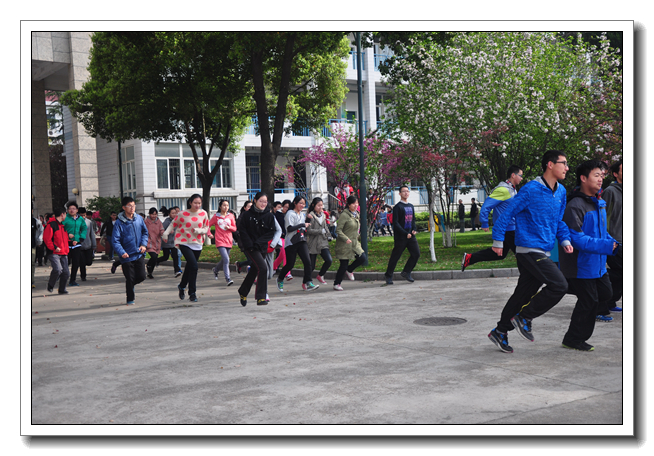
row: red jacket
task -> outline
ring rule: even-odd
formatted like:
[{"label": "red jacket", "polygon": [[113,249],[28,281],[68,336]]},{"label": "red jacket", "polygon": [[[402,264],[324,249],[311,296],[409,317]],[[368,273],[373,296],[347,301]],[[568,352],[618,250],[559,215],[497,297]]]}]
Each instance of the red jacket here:
[{"label": "red jacket", "polygon": [[[64,227],[64,225],[53,217],[51,217],[44,230],[43,239],[48,249],[52,251],[54,254],[61,255],[67,255],[69,252],[69,245],[68,247],[69,236]],[[56,251],[57,247],[59,247],[60,251]]]}]

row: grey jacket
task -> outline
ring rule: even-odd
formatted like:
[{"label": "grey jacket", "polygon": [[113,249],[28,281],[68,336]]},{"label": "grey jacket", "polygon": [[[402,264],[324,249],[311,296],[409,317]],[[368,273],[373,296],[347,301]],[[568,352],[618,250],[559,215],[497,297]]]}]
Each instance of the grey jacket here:
[{"label": "grey jacket", "polygon": [[[166,238],[162,238],[161,248],[167,248],[172,249],[170,248],[175,248],[174,241],[176,231],[172,231]],[[163,224],[164,232],[172,222],[174,220],[170,217],[168,217],[163,221]]]},{"label": "grey jacket", "polygon": [[[609,234],[621,244],[623,241],[623,229],[622,206],[622,184],[614,182],[602,192],[602,198],[607,204],[606,210],[607,218],[607,227]],[[616,254],[622,258],[622,246]]]},{"label": "grey jacket", "polygon": [[90,220],[85,218],[87,229],[87,235],[81,245],[81,250],[87,250],[91,249],[95,251],[97,248],[96,240],[96,236],[93,227],[94,222]]},{"label": "grey jacket", "polygon": [[307,228],[307,241],[310,254],[320,254],[322,249],[330,248],[328,242],[332,239],[326,220],[325,212],[320,218],[315,212],[310,212],[311,218],[306,218],[311,224],[311,226]]}]

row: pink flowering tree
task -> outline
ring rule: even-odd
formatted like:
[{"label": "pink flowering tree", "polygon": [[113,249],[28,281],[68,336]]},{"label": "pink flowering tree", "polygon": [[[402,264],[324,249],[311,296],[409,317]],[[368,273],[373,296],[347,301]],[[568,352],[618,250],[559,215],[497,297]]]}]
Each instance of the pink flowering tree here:
[{"label": "pink flowering tree", "polygon": [[[337,187],[343,188],[350,184],[359,196],[360,168],[359,142],[357,133],[346,125],[333,124],[331,137],[325,138],[323,142],[303,151],[299,163],[308,163],[325,168],[329,180],[333,181]],[[368,230],[371,236],[375,219],[379,211],[383,206],[387,194],[393,187],[404,182],[392,170],[392,156],[393,150],[391,141],[375,136],[366,136],[364,140],[364,153],[365,175],[367,199],[364,206],[367,212]],[[364,202],[360,200],[359,204],[363,206]],[[332,197],[337,198],[337,194]]]}]

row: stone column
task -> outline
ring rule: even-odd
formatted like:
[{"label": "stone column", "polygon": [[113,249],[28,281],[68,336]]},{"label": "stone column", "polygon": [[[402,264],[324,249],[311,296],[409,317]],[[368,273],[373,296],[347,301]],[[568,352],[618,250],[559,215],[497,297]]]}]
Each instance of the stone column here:
[{"label": "stone column", "polygon": [[[81,206],[85,205],[88,198],[99,196],[99,189],[97,159],[96,140],[87,133],[79,122],[72,119],[72,129],[73,153],[75,169],[75,185],[79,192],[76,199],[77,203]],[[89,61],[89,53],[91,45],[90,32],[71,32],[70,36],[71,56],[71,63],[69,75],[69,89],[81,89],[84,82],[88,81],[89,75],[87,68]]]},{"label": "stone column", "polygon": [[34,197],[34,214],[39,215],[51,211],[53,207],[51,185],[50,164],[47,126],[44,81],[31,81],[31,145],[32,175],[31,190]]}]

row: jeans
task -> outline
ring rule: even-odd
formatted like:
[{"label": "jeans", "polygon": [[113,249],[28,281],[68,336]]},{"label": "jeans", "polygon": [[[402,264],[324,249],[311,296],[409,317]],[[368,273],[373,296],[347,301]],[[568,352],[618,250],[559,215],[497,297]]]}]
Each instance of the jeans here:
[{"label": "jeans", "polygon": [[291,271],[295,264],[296,258],[299,255],[304,267],[303,283],[311,282],[312,278],[312,274],[311,261],[309,253],[308,246],[306,241],[302,241],[297,244],[291,245],[285,248],[286,258],[287,259],[286,264],[280,272],[277,278],[279,282],[283,281],[287,273]]},{"label": "jeans", "polygon": [[394,238],[394,247],[391,254],[385,275],[392,278],[396,265],[405,249],[408,249],[410,255],[404,267],[402,272],[409,273],[415,268],[420,256],[420,252],[417,240],[414,235],[409,239],[400,235]]},{"label": "jeans", "polygon": [[180,249],[186,261],[186,263],[179,287],[184,288],[188,285],[188,289],[189,295],[196,293],[196,284],[198,268],[198,261],[202,251],[200,250],[194,250],[185,245],[180,245]]},{"label": "jeans", "polygon": [[[80,267],[82,253],[81,255],[81,247],[77,247],[69,250],[68,258],[70,265],[71,269],[70,274],[70,284],[76,281],[77,272]],[[84,267],[84,276],[86,271]]]},{"label": "jeans", "polygon": [[134,301],[135,297],[134,286],[144,281],[146,276],[145,267],[145,257],[143,256],[135,260],[121,263],[121,267],[126,280],[126,293],[127,301]]},{"label": "jeans", "polygon": [[[323,277],[331,265],[333,261],[330,252],[329,248],[325,248],[321,250],[320,254],[323,260],[323,264],[318,275]],[[310,254],[311,268],[312,272],[314,270],[318,254]]]},{"label": "jeans", "polygon": [[366,255],[364,251],[360,256],[355,255],[355,259],[348,267],[349,260],[345,259],[340,259],[340,265],[335,276],[334,285],[338,285],[341,284],[346,271],[352,273],[355,269],[366,261]]},{"label": "jeans", "polygon": [[264,256],[261,252],[254,250],[245,252],[246,257],[251,261],[251,267],[242,284],[239,289],[240,296],[248,296],[256,277],[257,281],[255,291],[255,297],[257,300],[262,299],[266,299],[267,291],[267,265]]},{"label": "jeans", "polygon": [[230,262],[230,258],[229,254],[232,248],[222,247],[217,247],[221,257],[221,261],[216,264],[215,268],[218,272],[222,268],[225,278],[228,283],[230,280],[230,271],[229,266]]},{"label": "jeans", "polygon": [[[514,329],[510,319],[519,313],[521,317],[531,319],[535,318],[545,313],[557,304],[568,291],[568,283],[560,270],[553,261],[543,253],[532,252],[515,254],[520,275],[514,292],[507,302],[502,312],[500,320],[497,325],[497,330],[503,333]],[[544,283],[546,286],[539,290]]]},{"label": "jeans", "polygon": [[608,272],[598,279],[568,279],[569,293],[576,295],[578,298],[573,311],[569,327],[563,339],[563,343],[567,345],[570,344],[574,345],[588,340],[592,335],[595,324],[595,320],[600,302],[604,302],[609,300],[612,294],[611,283],[609,279]]},{"label": "jeans", "polygon": [[466,219],[462,218],[460,220],[459,218],[460,224],[460,230],[458,230],[462,233],[465,232],[465,220]]},{"label": "jeans", "polygon": [[65,291],[68,278],[70,276],[68,268],[68,257],[65,255],[50,254],[49,257],[52,269],[48,283],[48,288],[54,288],[55,285],[58,279],[59,281],[59,291],[61,292]]},{"label": "jeans", "polygon": [[473,253],[471,256],[469,264],[471,265],[479,262],[496,261],[505,259],[509,251],[513,251],[514,255],[516,253],[515,238],[515,231],[506,231],[505,235],[505,239],[503,245],[503,249],[502,256],[499,256],[490,248]]},{"label": "jeans", "polygon": [[167,261],[169,257],[172,257],[172,261],[175,273],[180,272],[181,268],[179,264],[180,261],[178,253],[179,252],[177,248],[162,248],[163,253],[162,257],[159,257],[157,261],[157,265],[162,262]]}]

